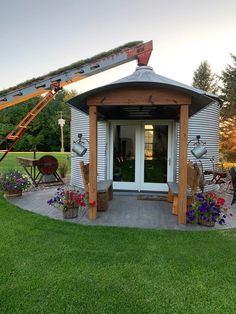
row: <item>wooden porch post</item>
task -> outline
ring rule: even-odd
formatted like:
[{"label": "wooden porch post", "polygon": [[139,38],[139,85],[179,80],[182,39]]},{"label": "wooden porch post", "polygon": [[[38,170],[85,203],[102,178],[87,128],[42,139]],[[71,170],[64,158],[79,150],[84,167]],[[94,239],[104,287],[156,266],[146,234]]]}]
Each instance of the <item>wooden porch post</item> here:
[{"label": "wooden porch post", "polygon": [[186,224],[187,201],[186,192],[187,194],[187,157],[188,135],[188,105],[181,105],[180,108],[180,132],[179,153],[179,186],[178,207],[178,222],[181,224]]},{"label": "wooden porch post", "polygon": [[89,169],[89,205],[88,218],[91,219],[96,219],[97,207],[97,107],[92,105],[90,106],[89,107],[89,122],[90,138],[90,142],[89,146],[90,148]]}]

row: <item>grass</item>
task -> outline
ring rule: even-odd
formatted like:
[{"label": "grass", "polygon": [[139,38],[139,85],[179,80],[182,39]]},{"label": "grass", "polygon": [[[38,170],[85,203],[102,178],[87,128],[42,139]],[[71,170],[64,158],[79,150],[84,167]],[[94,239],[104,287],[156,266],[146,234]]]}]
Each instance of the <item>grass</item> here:
[{"label": "grass", "polygon": [[24,211],[10,204],[0,194],[0,313],[199,313],[236,313],[236,290],[235,286],[236,278],[236,229],[231,230],[196,232],[166,231],[90,226],[82,226],[54,220]]},{"label": "grass", "polygon": [[[0,173],[1,173],[10,169],[18,169],[24,171],[22,166],[17,162],[16,157],[34,158],[33,152],[9,152],[0,164]],[[37,152],[36,154],[36,158],[38,159],[43,156],[48,154],[52,155],[57,159],[59,163],[66,161],[68,166],[68,173],[70,173],[70,161],[67,157],[69,156],[69,153],[53,152]],[[0,156],[1,158],[1,153]]]}]

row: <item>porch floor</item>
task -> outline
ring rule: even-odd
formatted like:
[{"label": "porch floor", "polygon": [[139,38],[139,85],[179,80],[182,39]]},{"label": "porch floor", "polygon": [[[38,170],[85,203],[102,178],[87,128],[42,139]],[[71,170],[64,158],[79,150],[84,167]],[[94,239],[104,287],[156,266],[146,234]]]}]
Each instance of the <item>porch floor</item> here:
[{"label": "porch floor", "polygon": [[[230,228],[236,228],[236,204],[232,206],[230,212],[233,212],[233,217],[228,217],[226,225],[222,226],[218,224],[212,228],[208,228],[203,226],[190,224],[184,225],[179,225],[177,216],[172,215],[171,210],[171,204],[166,201],[156,200],[140,200],[137,195],[118,194],[114,192],[114,198],[109,204],[109,208],[106,212],[97,212],[97,219],[93,221],[88,220],[86,216],[78,218],[67,220],[69,222],[78,223],[88,225],[96,225],[111,226],[143,228],[162,229],[185,230],[208,230]],[[56,187],[46,189],[26,192],[25,192],[22,197],[10,198],[7,200],[23,209],[56,219],[63,220],[62,213],[61,211],[47,204],[47,200],[55,194]],[[228,196],[227,201],[230,203],[232,196]]]}]

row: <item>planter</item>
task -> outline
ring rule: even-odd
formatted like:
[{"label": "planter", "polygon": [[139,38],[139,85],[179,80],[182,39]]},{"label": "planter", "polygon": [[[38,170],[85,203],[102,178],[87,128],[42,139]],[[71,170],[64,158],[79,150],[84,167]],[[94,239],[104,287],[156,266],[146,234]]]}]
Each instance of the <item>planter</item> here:
[{"label": "planter", "polygon": [[63,218],[68,219],[76,218],[78,215],[78,208],[70,208],[66,211],[63,211]]},{"label": "planter", "polygon": [[198,222],[199,224],[205,226],[210,227],[214,227],[215,226],[215,222],[203,220],[203,219],[199,217]]},{"label": "planter", "polygon": [[22,196],[22,190],[19,190],[12,189],[4,191],[4,196],[7,197],[17,197]]}]

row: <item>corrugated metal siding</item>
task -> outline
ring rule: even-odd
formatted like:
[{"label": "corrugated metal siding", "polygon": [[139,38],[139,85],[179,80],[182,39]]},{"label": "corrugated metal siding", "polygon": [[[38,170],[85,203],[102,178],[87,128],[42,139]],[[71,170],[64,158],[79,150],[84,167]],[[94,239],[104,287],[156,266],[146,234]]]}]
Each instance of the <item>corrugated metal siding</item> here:
[{"label": "corrugated metal siding", "polygon": [[[207,153],[204,157],[208,157],[208,159],[201,159],[202,164],[204,169],[212,169],[212,164],[209,158],[214,157],[214,159],[217,163],[219,156],[218,148],[219,146],[219,113],[220,109],[218,103],[214,103],[200,111],[189,119],[188,134],[188,140],[196,138],[196,135],[200,135],[202,141],[206,142]],[[191,150],[193,147],[190,142],[188,149],[188,159],[195,162],[198,160],[192,155]],[[176,178],[178,181],[179,161],[178,155],[177,153],[176,167]],[[179,123],[177,123],[177,151],[178,153],[179,147]]]},{"label": "corrugated metal siding", "polygon": [[[98,122],[98,152],[97,150],[98,156],[98,180],[102,180],[106,179],[107,167],[106,154],[107,156],[107,127],[106,122]],[[78,139],[78,133],[82,133],[85,138],[89,139],[89,117],[84,113],[71,107],[71,148],[73,144],[73,141]],[[82,180],[80,172],[80,166],[79,164],[82,159],[85,163],[89,163],[89,144],[85,144],[88,149],[87,153],[82,157],[77,157],[71,158],[71,184],[78,187],[83,188]]]}]

